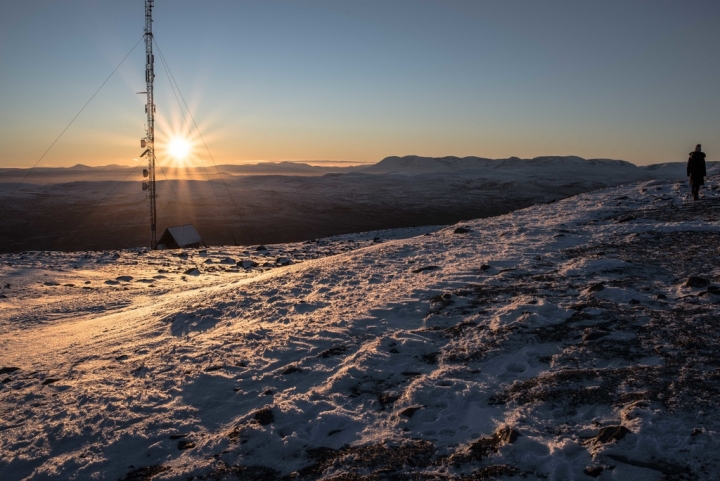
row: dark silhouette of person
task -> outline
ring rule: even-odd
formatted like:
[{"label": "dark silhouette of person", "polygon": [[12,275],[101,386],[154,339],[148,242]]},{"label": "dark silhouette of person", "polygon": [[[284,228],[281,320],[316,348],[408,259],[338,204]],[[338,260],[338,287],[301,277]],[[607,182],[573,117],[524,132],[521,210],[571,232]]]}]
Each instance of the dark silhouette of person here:
[{"label": "dark silhouette of person", "polygon": [[700,186],[704,184],[704,178],[707,174],[706,173],[705,153],[701,152],[701,144],[697,144],[695,150],[689,154],[687,166],[687,172],[690,182],[693,199],[698,201],[699,197],[699,192]]}]

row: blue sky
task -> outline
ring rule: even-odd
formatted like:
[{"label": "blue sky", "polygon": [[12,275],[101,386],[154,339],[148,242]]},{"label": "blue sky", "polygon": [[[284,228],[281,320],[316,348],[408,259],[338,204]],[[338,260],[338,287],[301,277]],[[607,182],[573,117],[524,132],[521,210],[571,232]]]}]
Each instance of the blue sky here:
[{"label": "blue sky", "polygon": [[[687,152],[701,141],[711,159],[718,158],[720,117],[720,1],[562,1],[288,0],[284,1],[156,0],[154,34],[217,162],[264,160],[340,159],[373,162],[390,155],[529,157],[544,155],[578,155],[588,158],[620,158],[639,164],[685,160]],[[144,1],[4,0],[0,11],[0,166],[28,166],[34,163],[143,34]],[[139,140],[144,134],[144,98],[134,93],[145,89],[142,42],[40,164],[49,165],[131,163],[140,154]],[[158,141],[187,133],[161,64],[156,54]]]}]

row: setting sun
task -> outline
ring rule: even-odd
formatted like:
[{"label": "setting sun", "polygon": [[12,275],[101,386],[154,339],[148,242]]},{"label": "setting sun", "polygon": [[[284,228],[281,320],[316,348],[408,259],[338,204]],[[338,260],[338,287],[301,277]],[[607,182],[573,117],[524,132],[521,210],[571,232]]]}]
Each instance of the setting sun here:
[{"label": "setting sun", "polygon": [[174,137],[169,143],[167,148],[168,154],[176,160],[185,160],[189,153],[191,149],[191,144],[187,139],[180,137]]}]

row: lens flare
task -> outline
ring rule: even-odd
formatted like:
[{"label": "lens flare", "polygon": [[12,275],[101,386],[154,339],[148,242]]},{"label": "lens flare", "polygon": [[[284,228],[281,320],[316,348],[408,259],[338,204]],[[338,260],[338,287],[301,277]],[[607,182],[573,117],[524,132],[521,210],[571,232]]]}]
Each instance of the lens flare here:
[{"label": "lens flare", "polygon": [[169,155],[177,161],[181,161],[185,160],[188,156],[190,152],[191,148],[191,143],[187,139],[180,137],[176,137],[171,139],[167,146],[167,150]]}]

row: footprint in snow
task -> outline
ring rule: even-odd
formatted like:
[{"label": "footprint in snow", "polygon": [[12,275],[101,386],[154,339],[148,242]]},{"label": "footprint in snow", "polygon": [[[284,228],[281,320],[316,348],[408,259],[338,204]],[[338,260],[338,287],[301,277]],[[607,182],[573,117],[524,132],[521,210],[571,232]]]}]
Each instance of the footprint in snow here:
[{"label": "footprint in snow", "polygon": [[325,306],[322,304],[311,304],[304,301],[300,301],[300,302],[294,305],[294,309],[297,313],[302,314],[308,313],[316,310]]}]

